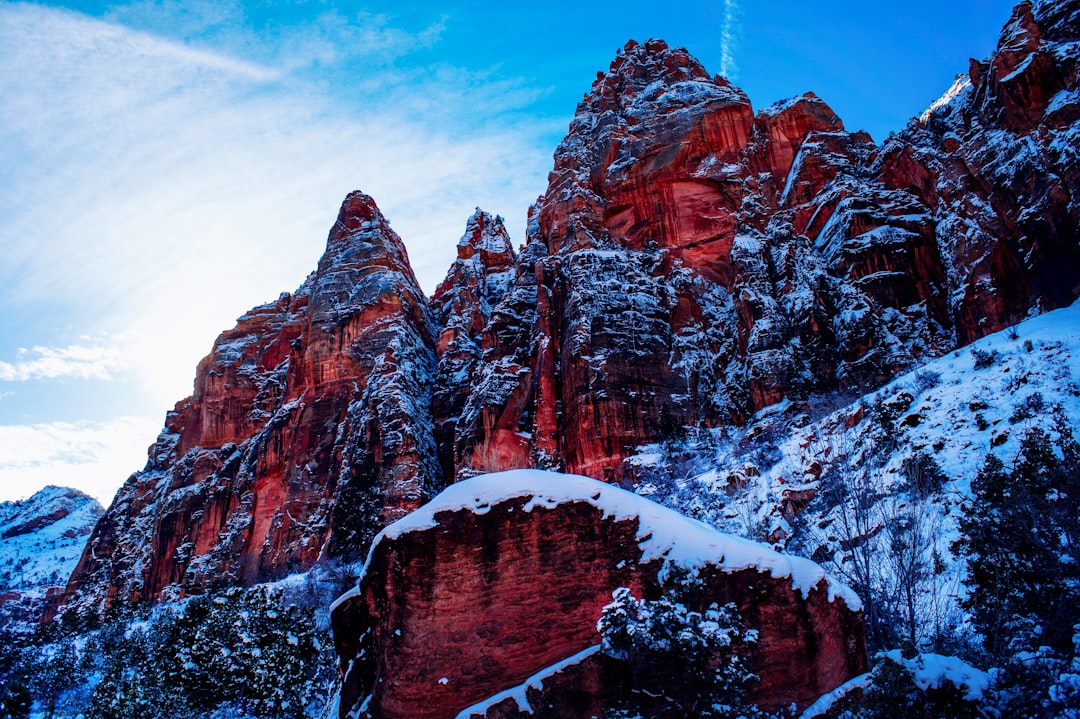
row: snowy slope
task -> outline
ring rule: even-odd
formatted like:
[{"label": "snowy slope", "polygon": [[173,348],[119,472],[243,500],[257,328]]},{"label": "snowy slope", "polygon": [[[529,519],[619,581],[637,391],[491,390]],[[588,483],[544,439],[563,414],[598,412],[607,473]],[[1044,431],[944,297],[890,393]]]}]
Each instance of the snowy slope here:
[{"label": "snowy slope", "polygon": [[[865,528],[872,537],[902,515],[907,522],[913,508],[917,508],[939,565],[934,576],[935,590],[948,606],[938,609],[961,621],[955,602],[962,594],[963,565],[951,552],[964,502],[970,498],[970,484],[990,452],[1011,465],[1024,435],[1035,426],[1052,432],[1056,419],[1062,417],[1080,435],[1080,370],[1074,358],[1080,355],[1080,304],[1038,316],[938,359],[837,410],[815,413],[814,403],[786,403],[760,412],[744,430],[713,432],[710,443],[699,439],[675,450],[647,445],[634,460],[644,481],[637,490],[726,531],[773,543],[775,547],[813,557],[844,579],[845,552],[853,537],[841,527],[846,518],[835,487],[841,480],[866,486],[873,503]],[[945,477],[941,490],[922,497],[905,481],[904,462],[920,451],[931,457]],[[883,585],[893,582],[886,567],[881,567]]]},{"label": "snowy slope", "polygon": [[74,489],[48,486],[23,501],[0,503],[0,593],[16,591],[21,593],[43,591],[48,587],[63,586],[73,570],[83,550],[87,539],[103,510],[98,501]]},{"label": "snowy slope", "polygon": [[[1050,427],[1052,408],[1061,407],[1072,426],[1080,426],[1080,374],[1073,358],[1080,355],[1080,304],[1036,317],[1008,330],[990,336],[901,377],[855,403],[801,429],[780,445],[783,458],[764,473],[767,478],[789,490],[802,486],[814,462],[827,463],[826,450],[841,444],[856,457],[867,461],[875,443],[881,441],[882,428],[873,411],[884,404],[899,410],[893,427],[897,448],[875,481],[882,490],[898,486],[901,461],[914,450],[928,451],[949,479],[945,489],[966,497],[971,481],[990,451],[1009,464],[1016,454],[1021,437],[1033,426]],[[785,527],[778,521],[769,530]]]}]

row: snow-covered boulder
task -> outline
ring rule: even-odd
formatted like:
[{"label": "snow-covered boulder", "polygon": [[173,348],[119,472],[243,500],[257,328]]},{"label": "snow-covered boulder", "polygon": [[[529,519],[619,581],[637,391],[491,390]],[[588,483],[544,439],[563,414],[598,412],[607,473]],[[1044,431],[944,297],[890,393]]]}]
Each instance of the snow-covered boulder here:
[{"label": "snow-covered boulder", "polygon": [[[688,606],[735,603],[746,626],[759,632],[749,665],[761,678],[750,690],[750,699],[768,709],[806,704],[865,670],[866,656],[859,600],[809,560],[778,554],[765,546],[720,533],[707,526],[619,488],[584,477],[533,470],[518,470],[475,477],[452,486],[418,511],[386,528],[375,540],[358,584],[335,603],[332,616],[336,647],[346,674],[340,703],[342,718],[363,704],[372,716],[451,719],[459,714],[485,716],[487,711],[511,700],[523,709],[547,686],[580,693],[600,707],[616,681],[604,681],[604,654],[589,649],[602,643],[596,624],[616,588],[629,587],[637,597],[658,597],[679,587]],[[547,676],[567,671],[580,678],[571,689]],[[556,672],[550,668],[576,656],[576,660]],[[589,708],[579,701],[580,716],[589,716]],[[506,692],[501,701],[484,701]]]}]

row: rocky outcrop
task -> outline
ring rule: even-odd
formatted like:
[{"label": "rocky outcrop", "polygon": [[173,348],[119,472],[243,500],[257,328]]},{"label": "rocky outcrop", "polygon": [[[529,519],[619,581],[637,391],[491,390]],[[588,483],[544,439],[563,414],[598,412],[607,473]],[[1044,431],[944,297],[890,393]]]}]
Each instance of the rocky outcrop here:
[{"label": "rocky outcrop", "polygon": [[60,591],[75,565],[96,523],[104,510],[96,500],[75,489],[48,486],[22,501],[0,503],[0,627],[12,621],[34,621],[40,616],[46,598]]},{"label": "rocky outcrop", "polygon": [[[484,355],[500,344],[498,337],[483,337],[494,310],[507,297],[516,276],[516,255],[502,220],[476,209],[457,247],[457,258],[432,298],[436,321],[440,329],[436,350],[438,358],[433,400],[435,431],[444,473],[452,477],[463,450],[455,445],[456,426],[473,392],[471,380]],[[484,465],[503,469],[528,465],[528,454],[517,451],[524,443],[516,425],[508,427],[500,426],[496,417],[483,429],[479,441],[485,445],[498,448],[498,456],[485,456]]]},{"label": "rocky outcrop", "polygon": [[1080,4],[1074,2],[1024,2],[1018,4],[1004,29],[995,55],[985,63],[973,61],[967,76],[960,76],[945,97],[882,149],[880,171],[883,182],[914,195],[932,210],[948,301],[948,313],[961,344],[1017,323],[1030,313],[1069,305],[1080,291],[1077,193],[1080,189],[1077,142],[1080,137],[1080,90],[1077,86],[1077,40],[1080,35]]},{"label": "rocky outcrop", "polygon": [[778,555],[766,547],[722,534],[640,497],[591,479],[527,470],[478,477],[456,484],[412,515],[385,529],[373,546],[358,587],[337,601],[332,614],[335,642],[346,674],[340,707],[342,718],[363,703],[360,715],[383,718],[450,719],[458,715],[501,716],[515,694],[556,698],[577,697],[575,704],[552,716],[582,718],[618,695],[618,682],[599,651],[598,618],[617,587],[630,587],[637,596],[655,597],[670,590],[679,567],[697,574],[688,602],[705,606],[713,602],[736,604],[747,626],[760,630],[751,665],[760,678],[751,691],[751,700],[768,709],[807,704],[866,669],[866,657],[858,601],[808,560]]},{"label": "rocky outcrop", "polygon": [[431,416],[431,379],[435,369],[436,331],[429,302],[416,284],[404,247],[370,197],[356,192],[345,199],[317,269],[296,292],[250,311],[216,341],[213,351],[199,366],[193,396],[179,403],[150,451],[147,467],[127,480],[93,534],[68,586],[69,601],[96,608],[118,601],[154,601],[200,591],[213,584],[252,584],[308,568],[321,556],[358,552],[366,534],[416,508],[441,486],[444,478],[437,462]]},{"label": "rocky outcrop", "polygon": [[445,483],[480,473],[526,466],[561,469],[608,481],[634,483],[634,467],[624,460],[645,444],[679,436],[686,428],[741,424],[786,399],[798,405],[838,392],[861,393],[930,359],[1028,315],[1070,303],[1080,292],[1080,175],[1079,2],[1020,3],[992,59],[979,63],[921,117],[878,147],[866,133],[849,131],[824,101],[810,92],[755,112],[745,93],[710,73],[685,50],[654,40],[628,43],[579,104],[568,134],[556,151],[548,188],[531,210],[526,245],[516,253],[500,220],[478,211],[469,221],[454,264],[430,302],[417,286],[400,241],[368,196],[357,193],[347,198],[317,270],[296,292],[245,314],[199,366],[193,396],[176,405],[143,470],[129,480],[97,528],[68,592],[99,607],[116,600],[150,600],[200,591],[213,582],[252,583],[304,569],[326,556],[359,556],[378,528],[412,510]]}]

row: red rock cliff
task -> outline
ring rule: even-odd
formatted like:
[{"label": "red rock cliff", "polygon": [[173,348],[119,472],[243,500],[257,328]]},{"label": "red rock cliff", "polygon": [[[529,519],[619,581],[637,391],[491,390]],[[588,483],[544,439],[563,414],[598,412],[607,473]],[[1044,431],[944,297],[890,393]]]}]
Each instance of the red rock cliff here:
[{"label": "red rock cliff", "polygon": [[942,100],[879,148],[866,133],[848,131],[827,104],[811,92],[754,114],[747,96],[722,78],[712,77],[687,52],[656,41],[629,43],[580,103],[569,134],[557,150],[548,190],[531,210],[528,244],[518,260],[517,280],[490,316],[473,374],[473,390],[449,438],[456,476],[506,468],[509,462],[555,467],[606,479],[627,479],[622,460],[634,447],[663,438],[665,415],[682,425],[738,423],[773,402],[843,389],[866,390],[915,365],[1038,311],[1069,304],[1080,292],[1077,138],[1080,131],[1076,74],[1077,3],[1021,3],[1005,28],[995,57],[973,67]]},{"label": "red rock cliff", "polygon": [[127,481],[97,526],[68,585],[68,599],[99,608],[115,601],[158,600],[204,590],[209,584],[256,583],[308,568],[321,555],[358,551],[362,536],[416,508],[442,484],[443,478],[436,459],[430,405],[436,334],[429,303],[415,282],[403,245],[369,196],[354,192],[344,201],[318,268],[296,292],[248,313],[216,341],[213,351],[199,366],[193,396],[179,403],[150,451],[147,467]]}]

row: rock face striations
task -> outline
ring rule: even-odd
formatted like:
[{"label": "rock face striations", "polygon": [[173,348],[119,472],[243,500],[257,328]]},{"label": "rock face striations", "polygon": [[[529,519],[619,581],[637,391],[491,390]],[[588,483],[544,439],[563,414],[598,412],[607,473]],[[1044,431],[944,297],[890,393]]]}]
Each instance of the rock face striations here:
[{"label": "rock face striations", "polygon": [[848,132],[830,107],[810,93],[753,113],[748,97],[720,77],[712,77],[687,53],[658,41],[628,45],[581,103],[567,136],[556,152],[548,191],[531,210],[528,243],[518,260],[517,280],[483,332],[472,394],[455,423],[455,476],[496,469],[511,448],[515,463],[559,467],[607,480],[624,478],[623,457],[643,440],[656,441],[668,426],[738,423],[780,399],[875,386],[896,373],[1036,312],[1068,304],[1080,293],[1077,192],[1076,37],[1080,30],[1075,3],[1020,4],[1004,31],[999,51],[904,131],[878,148],[864,132]]},{"label": "rock face striations", "polygon": [[[619,678],[605,663],[597,622],[617,587],[629,587],[637,597],[655,598],[670,591],[680,568],[695,575],[687,602],[698,612],[711,603],[735,603],[746,625],[760,632],[750,663],[760,680],[752,686],[750,699],[769,711],[806,704],[867,669],[858,599],[831,581],[809,560],[778,555],[766,547],[723,534],[626,491],[589,479],[527,469],[474,477],[450,487],[415,514],[388,527],[375,541],[359,586],[336,602],[332,615],[335,638],[345,675],[339,713],[344,719],[363,703],[359,716],[420,719],[498,716],[524,702],[540,708],[557,696],[589,697],[567,712],[545,712],[544,716],[588,718],[619,697]],[[529,682],[537,674],[561,674],[560,681]],[[638,695],[662,690],[660,685],[638,686]]]},{"label": "rock face striations", "polygon": [[811,93],[757,111],[741,90],[711,75],[685,51],[655,40],[628,44],[580,103],[568,135],[556,151],[548,189],[531,210],[526,244],[516,253],[500,220],[479,211],[470,219],[453,266],[430,302],[417,286],[400,241],[367,195],[347,197],[316,272],[293,294],[251,311],[220,338],[197,372],[194,394],[171,413],[144,469],[128,481],[97,528],[69,586],[69,595],[100,606],[116,600],[151,600],[204,590],[212,582],[251,583],[299,570],[330,554],[358,556],[377,529],[416,507],[444,484],[476,474],[518,467],[556,468],[608,481],[633,481],[625,457],[681,427],[741,423],[778,401],[878,385],[898,373],[1029,315],[1068,304],[1080,294],[1080,93],[1077,78],[1080,2],[1020,2],[992,59],[978,63],[920,118],[878,147],[866,133],[848,131],[827,104]]},{"label": "rock face striations", "polygon": [[430,304],[417,285],[402,244],[370,197],[356,192],[345,200],[318,268],[295,293],[245,314],[234,329],[221,335],[197,372],[194,395],[178,404],[149,453],[147,468],[129,478],[96,528],[68,588],[79,603],[105,607],[114,601],[152,601],[202,591],[211,583],[250,584],[308,568],[322,555],[355,552],[364,532],[404,515],[425,501],[444,481],[436,456],[431,407],[436,331]]}]

